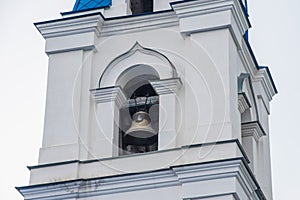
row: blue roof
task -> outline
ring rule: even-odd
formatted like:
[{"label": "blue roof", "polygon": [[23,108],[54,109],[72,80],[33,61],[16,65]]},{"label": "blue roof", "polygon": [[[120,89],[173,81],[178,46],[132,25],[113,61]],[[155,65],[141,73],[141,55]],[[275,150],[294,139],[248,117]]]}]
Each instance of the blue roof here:
[{"label": "blue roof", "polygon": [[107,7],[111,6],[112,2],[112,0],[76,0],[76,2],[74,6],[73,11],[90,10],[88,9],[100,8]]}]

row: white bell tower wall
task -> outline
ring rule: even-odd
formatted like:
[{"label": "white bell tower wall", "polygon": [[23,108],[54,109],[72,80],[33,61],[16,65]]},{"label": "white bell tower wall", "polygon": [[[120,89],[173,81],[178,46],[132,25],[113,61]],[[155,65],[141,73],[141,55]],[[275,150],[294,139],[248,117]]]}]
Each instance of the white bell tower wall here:
[{"label": "white bell tower wall", "polygon": [[[239,62],[238,50],[242,40],[240,36],[247,27],[245,20],[228,11],[215,11],[215,14],[185,14],[201,12],[201,7],[190,7],[175,3],[173,7],[178,19],[164,13],[154,14],[161,20],[142,28],[127,25],[126,20],[140,20],[147,24],[148,17],[144,16],[128,19],[120,19],[108,20],[107,26],[97,15],[84,16],[68,20],[66,17],[60,21],[37,25],[46,37],[46,50],[49,55],[49,77],[47,103],[45,122],[44,142],[41,151],[40,164],[65,160],[90,159],[95,155],[93,144],[97,128],[90,128],[97,126],[97,122],[94,111],[97,107],[94,102],[92,96],[86,97],[88,90],[98,88],[115,87],[119,76],[129,67],[142,64],[151,66],[158,72],[160,80],[179,77],[181,81],[174,85],[182,84],[181,88],[172,99],[161,97],[165,102],[162,108],[172,105],[172,109],[178,110],[177,114],[171,113],[176,118],[172,130],[176,136],[172,146],[177,147],[185,145],[232,139],[241,139],[240,115],[237,108],[237,75],[236,67]],[[160,26],[168,21],[167,28],[152,29]],[[76,26],[82,27],[81,19],[87,24],[79,31]],[[60,150],[66,152],[60,156],[55,156]],[[123,25],[119,25],[121,21],[125,21]],[[195,6],[199,4],[198,2],[194,2]],[[99,37],[100,32],[104,35]],[[193,3],[184,3],[188,5]]]},{"label": "white bell tower wall", "polygon": [[[250,26],[242,4],[237,0],[202,0],[169,2],[154,0],[154,13],[131,16],[126,1],[114,1],[111,8],[90,10],[72,13],[65,13],[61,19],[37,23],[36,26],[46,40],[46,52],[49,57],[49,64],[47,96],[43,142],[40,152],[38,165],[29,167],[31,171],[30,186],[19,189],[29,199],[38,199],[45,196],[63,199],[76,193],[78,198],[89,199],[97,198],[112,199],[122,194],[130,196],[126,191],[139,190],[139,194],[147,195],[151,194],[149,183],[158,188],[157,199],[162,195],[167,195],[164,189],[168,188],[175,192],[177,199],[242,199],[272,199],[269,144],[268,115],[270,111],[269,102],[276,93],[276,89],[267,68],[259,67],[249,44],[244,35]],[[131,98],[123,91],[126,84],[140,76],[149,83],[159,98],[158,150],[146,153],[125,155],[119,153],[120,111]],[[216,183],[225,187],[213,188]],[[51,191],[45,191],[48,184],[51,189],[55,185]],[[159,177],[151,181],[152,176]]]}]

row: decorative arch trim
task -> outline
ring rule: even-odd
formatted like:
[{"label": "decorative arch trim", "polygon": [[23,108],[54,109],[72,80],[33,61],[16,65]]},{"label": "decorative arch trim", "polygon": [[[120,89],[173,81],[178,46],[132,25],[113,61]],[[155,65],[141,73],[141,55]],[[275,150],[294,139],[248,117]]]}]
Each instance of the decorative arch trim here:
[{"label": "decorative arch trim", "polygon": [[[130,50],[122,54],[111,61],[105,69],[100,78],[98,84],[98,88],[104,87],[115,86],[120,75],[126,70],[131,67],[135,65],[147,65],[152,67],[156,70],[159,75],[159,79],[164,79],[173,78],[177,77],[177,73],[176,69],[174,65],[166,56],[159,52],[155,50],[149,48],[145,48],[136,42]],[[135,57],[139,52],[140,54],[139,56]]]}]

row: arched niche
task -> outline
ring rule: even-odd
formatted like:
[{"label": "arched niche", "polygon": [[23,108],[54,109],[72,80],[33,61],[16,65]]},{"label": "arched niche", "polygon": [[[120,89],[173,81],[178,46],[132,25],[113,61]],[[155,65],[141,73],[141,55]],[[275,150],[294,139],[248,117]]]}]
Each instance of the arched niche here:
[{"label": "arched niche", "polygon": [[[176,143],[176,93],[182,84],[181,80],[177,75],[176,69],[170,60],[162,54],[152,49],[144,48],[140,44],[136,43],[130,50],[112,60],[103,72],[99,80],[99,85],[97,89],[91,90],[97,104],[97,123],[102,132],[99,139],[104,144],[99,144],[106,148],[101,149],[101,157],[116,156],[123,155],[122,137],[130,125],[131,117],[124,117],[121,110],[133,103],[133,94],[138,90],[143,95],[138,95],[137,103],[141,103],[150,96],[151,103],[158,102],[156,108],[148,111],[151,116],[151,112],[157,114],[153,121],[157,120],[153,128],[158,132],[157,147],[151,150],[161,150],[175,147]],[[148,87],[152,90],[149,94],[141,92],[140,90],[147,90]],[[119,120],[127,118],[127,122],[121,121]],[[120,128],[122,133],[120,136]]]},{"label": "arched niche", "polygon": [[[141,64],[143,65],[135,65],[127,69],[121,73],[120,77],[118,77],[116,84],[122,88],[125,96],[127,97],[127,102],[120,108],[119,129],[119,155],[124,155],[136,153],[144,153],[158,150],[159,119],[159,97],[150,82],[151,81],[159,80],[159,74],[152,66]],[[137,133],[142,129],[151,131],[143,131],[148,133],[149,137],[145,139],[138,139],[139,134]],[[143,122],[137,123],[135,122],[135,118],[140,115],[147,118],[146,122],[150,123],[146,126]],[[131,137],[130,130],[136,130],[132,132],[136,137]],[[138,125],[140,124],[144,124],[143,126]],[[139,141],[140,142],[134,142],[132,141]]]}]

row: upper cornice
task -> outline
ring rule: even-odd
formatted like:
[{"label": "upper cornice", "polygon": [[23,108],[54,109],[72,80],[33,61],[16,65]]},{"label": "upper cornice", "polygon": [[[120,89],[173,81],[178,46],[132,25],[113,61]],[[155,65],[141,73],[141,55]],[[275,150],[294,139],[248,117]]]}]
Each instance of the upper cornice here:
[{"label": "upper cornice", "polygon": [[[182,192],[182,199],[191,199],[188,191],[195,185],[190,183],[204,184],[208,187],[197,189],[197,197],[207,197],[207,188],[215,187],[216,182],[226,183],[227,184],[225,189],[217,190],[216,191],[226,194],[233,194],[238,199],[242,199],[246,196],[250,197],[255,200],[262,199],[256,192],[260,191],[260,187],[256,179],[241,157],[203,163],[185,164],[165,168],[158,170],[154,170],[137,173],[129,173],[121,175],[107,176],[101,176],[93,178],[77,179],[66,181],[57,181],[53,183],[37,184],[24,187],[17,187],[16,189],[23,195],[25,199],[31,200],[38,199],[71,199],[80,197],[85,198],[105,198],[106,195],[113,195],[131,192],[135,193],[142,190],[144,191],[159,188],[180,187],[184,184],[186,185],[180,189],[184,192]],[[235,189],[237,185],[243,189],[244,194]]]},{"label": "upper cornice", "polygon": [[268,98],[269,101],[271,101],[273,96],[277,93],[277,89],[276,88],[269,70],[268,67],[262,66],[260,66],[256,73],[254,77],[253,82],[259,82],[262,86],[266,92],[266,94]]},{"label": "upper cornice", "polygon": [[[213,20],[201,20],[196,22],[202,27],[195,26],[196,30],[191,31],[198,32],[196,31],[207,29],[207,27],[214,28],[218,28],[227,24],[233,28],[239,30],[239,35],[243,35],[250,26],[250,24],[244,10],[243,6],[239,0],[192,0],[190,1],[179,1],[170,3],[172,8],[171,10],[155,11],[157,12],[134,15],[128,15],[124,16],[107,18],[102,14],[103,9],[94,9],[85,11],[62,13],[63,18],[54,20],[36,23],[35,24],[37,28],[45,38],[69,35],[79,33],[94,32],[98,36],[110,35],[123,33],[145,29],[169,27],[179,25],[179,20],[183,18],[198,16],[203,16],[207,17],[208,15],[216,19]],[[230,11],[231,15],[218,15],[227,11]],[[182,34],[185,30],[181,30]]]},{"label": "upper cornice", "polygon": [[[203,30],[215,29],[221,27],[228,26],[236,26],[242,36],[245,32],[251,25],[246,15],[244,7],[242,3],[238,0],[192,0],[188,1],[184,0],[185,1],[179,1],[170,3],[177,16],[181,19],[192,17],[201,16],[205,16],[206,20],[202,20],[198,21],[201,27],[198,27],[193,24],[196,29],[196,27],[199,29],[191,30],[184,30],[187,32],[197,32]],[[225,15],[225,11],[230,11],[231,15]],[[212,21],[210,17],[214,18]],[[233,20],[235,24],[233,25]]]},{"label": "upper cornice", "polygon": [[118,34],[126,33],[130,32],[134,32],[142,30],[147,30],[161,28],[165,28],[169,27],[176,26],[179,24],[178,19],[176,15],[173,11],[174,10],[167,10],[163,11],[160,11],[148,14],[132,15],[120,17],[106,18],[104,24],[101,34],[102,36]]},{"label": "upper cornice", "polygon": [[244,64],[243,64],[246,68],[247,72],[251,75],[251,80],[253,80],[253,82],[259,82],[262,86],[269,101],[271,101],[273,96],[278,93],[274,82],[271,74],[268,67],[262,66],[259,65],[250,44],[247,39],[244,38],[242,41],[241,49],[239,52],[241,59]]},{"label": "upper cornice", "polygon": [[99,12],[93,12],[91,13],[82,13],[82,15],[76,16],[72,16],[59,19],[42,22],[39,22],[34,24],[39,31],[45,39],[47,38],[65,36],[73,34],[78,34],[82,33],[93,32],[98,36],[100,35],[100,32],[104,19],[103,15]]},{"label": "upper cornice", "polygon": [[35,25],[45,39],[46,38],[65,36],[90,32],[94,32],[98,37],[101,36],[111,35],[136,31],[141,30],[157,28],[162,28],[174,26],[178,25],[178,20],[175,14],[172,10],[159,11],[153,13],[137,15],[131,15],[118,17],[106,18],[101,14],[101,9],[77,13],[63,14],[64,18],[43,22],[35,23]]}]

